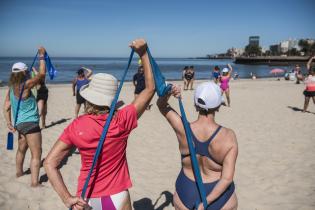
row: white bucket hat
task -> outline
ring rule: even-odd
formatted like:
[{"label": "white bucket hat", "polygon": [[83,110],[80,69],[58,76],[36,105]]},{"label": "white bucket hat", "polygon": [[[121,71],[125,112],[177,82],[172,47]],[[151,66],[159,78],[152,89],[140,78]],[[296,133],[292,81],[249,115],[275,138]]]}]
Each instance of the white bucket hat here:
[{"label": "white bucket hat", "polygon": [[16,62],[18,63],[13,64],[12,68],[12,72],[14,73],[23,72],[21,71],[26,71],[28,68],[26,64],[21,62]]},{"label": "white bucket hat", "polygon": [[229,71],[229,69],[227,68],[225,68],[221,71],[224,73],[230,72]]},{"label": "white bucket hat", "polygon": [[213,82],[205,82],[203,83],[202,83],[197,87],[195,92],[194,99],[195,105],[201,108],[206,109],[212,109],[217,107],[220,106],[222,101],[221,90],[219,86]]},{"label": "white bucket hat", "polygon": [[89,84],[82,86],[80,90],[80,95],[85,99],[91,103],[100,106],[106,106],[110,107],[116,93],[118,85],[117,79],[113,76],[109,74],[103,73],[100,73],[93,75],[92,79]]}]

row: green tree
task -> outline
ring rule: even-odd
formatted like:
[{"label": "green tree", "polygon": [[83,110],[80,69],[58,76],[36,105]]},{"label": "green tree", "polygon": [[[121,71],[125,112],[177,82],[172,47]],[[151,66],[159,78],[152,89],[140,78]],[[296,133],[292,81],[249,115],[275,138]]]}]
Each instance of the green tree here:
[{"label": "green tree", "polygon": [[300,52],[295,48],[291,48],[293,49],[288,50],[287,55],[290,56],[299,56],[300,54]]},{"label": "green tree", "polygon": [[262,50],[260,46],[254,45],[247,45],[245,48],[245,54],[249,55],[250,56],[257,56],[262,54]]},{"label": "green tree", "polygon": [[310,55],[312,50],[312,44],[310,44],[310,42],[306,39],[301,39],[298,44],[301,49],[302,50],[300,51],[305,53],[305,55]]}]

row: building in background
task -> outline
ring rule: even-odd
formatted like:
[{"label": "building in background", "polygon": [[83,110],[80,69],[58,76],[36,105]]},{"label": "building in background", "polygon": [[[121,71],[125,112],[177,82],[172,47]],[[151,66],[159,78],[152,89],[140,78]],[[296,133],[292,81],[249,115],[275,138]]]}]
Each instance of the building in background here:
[{"label": "building in background", "polygon": [[249,45],[252,46],[259,46],[259,41],[260,37],[258,36],[250,36],[249,39]]}]

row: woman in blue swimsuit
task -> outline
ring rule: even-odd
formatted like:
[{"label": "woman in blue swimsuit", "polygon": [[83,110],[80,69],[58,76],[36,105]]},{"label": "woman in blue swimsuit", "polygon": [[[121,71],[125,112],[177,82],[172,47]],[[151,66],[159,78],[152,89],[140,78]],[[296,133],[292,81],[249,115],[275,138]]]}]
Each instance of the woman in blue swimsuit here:
[{"label": "woman in blue swimsuit", "polygon": [[[192,131],[192,137],[202,178],[207,196],[208,210],[231,209],[237,209],[237,199],[233,179],[238,151],[236,136],[232,130],[218,125],[215,121],[215,112],[218,111],[221,104],[221,92],[220,87],[213,82],[206,82],[199,85],[195,92],[194,99],[196,110],[198,113],[198,117],[196,121],[189,124]],[[176,191],[174,194],[174,204],[176,209],[184,210],[185,209],[203,209],[200,199],[199,192],[195,180],[185,132],[181,118],[173,108],[167,103],[171,95],[177,98],[181,97],[180,87],[174,85],[170,94],[164,97],[158,99],[157,104],[161,113],[168,121],[174,130],[178,139],[181,156],[181,160],[182,168],[176,181]]]}]

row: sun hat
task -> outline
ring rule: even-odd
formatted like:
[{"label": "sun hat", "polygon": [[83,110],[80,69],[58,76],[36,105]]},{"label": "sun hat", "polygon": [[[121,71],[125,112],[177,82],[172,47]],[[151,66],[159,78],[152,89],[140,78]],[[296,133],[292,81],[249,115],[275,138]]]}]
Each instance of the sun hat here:
[{"label": "sun hat", "polygon": [[27,65],[21,62],[16,62],[18,63],[13,64],[12,68],[12,72],[14,73],[23,72],[21,71],[25,71],[29,68],[26,66]]},{"label": "sun hat", "polygon": [[94,75],[93,75],[91,80],[88,84],[81,87],[80,91],[80,95],[85,99],[91,103],[100,106],[108,106],[110,107],[113,100],[117,91],[118,83],[117,79],[113,76],[109,74],[103,73],[99,73]]},{"label": "sun hat", "polygon": [[201,108],[206,109],[212,109],[218,107],[221,103],[222,101],[221,90],[219,86],[213,82],[204,82],[197,86],[194,96],[194,99],[195,105]]},{"label": "sun hat", "polygon": [[225,73],[229,72],[229,69],[227,68],[223,68],[222,72]]}]

